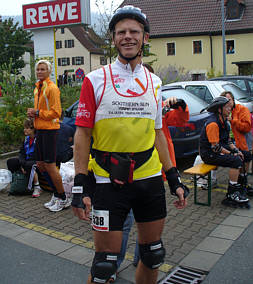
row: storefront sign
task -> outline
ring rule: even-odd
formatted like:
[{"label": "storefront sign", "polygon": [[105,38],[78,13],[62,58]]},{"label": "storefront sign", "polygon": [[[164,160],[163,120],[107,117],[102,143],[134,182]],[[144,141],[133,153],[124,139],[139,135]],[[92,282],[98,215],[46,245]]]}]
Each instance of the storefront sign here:
[{"label": "storefront sign", "polygon": [[[56,1],[52,1],[32,4],[23,5],[23,23],[24,29],[32,29],[49,27],[62,26],[77,24],[82,23],[82,9],[81,5],[84,0],[60,0]],[[84,14],[88,11],[83,11]]]}]

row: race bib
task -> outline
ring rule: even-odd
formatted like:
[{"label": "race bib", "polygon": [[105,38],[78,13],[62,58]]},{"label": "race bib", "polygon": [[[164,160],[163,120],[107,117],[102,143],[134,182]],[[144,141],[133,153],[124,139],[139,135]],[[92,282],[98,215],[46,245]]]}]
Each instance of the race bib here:
[{"label": "race bib", "polygon": [[107,210],[94,210],[92,207],[92,226],[94,230],[99,231],[109,231],[109,211]]}]

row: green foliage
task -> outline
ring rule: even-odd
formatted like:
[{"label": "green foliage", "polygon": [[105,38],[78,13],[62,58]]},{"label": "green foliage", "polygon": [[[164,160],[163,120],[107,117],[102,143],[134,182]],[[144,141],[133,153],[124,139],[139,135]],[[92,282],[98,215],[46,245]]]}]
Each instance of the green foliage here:
[{"label": "green foliage", "polygon": [[67,85],[60,87],[61,95],[61,105],[63,110],[65,110],[70,106],[76,101],[79,99],[81,88],[81,86],[73,86],[71,87]]},{"label": "green foliage", "polygon": [[0,39],[1,37],[0,46],[0,66],[5,64],[9,65],[11,61],[11,74],[18,74],[20,70],[25,66],[24,60],[22,59],[22,55],[27,51],[31,51],[28,45],[32,36],[32,33],[24,30],[22,27],[18,27],[18,23],[14,24],[11,17],[0,24]]},{"label": "green foliage", "polygon": [[33,106],[33,98],[34,82],[30,80],[26,80],[17,76],[15,70],[13,75],[13,71],[12,67],[13,65],[11,60],[8,65],[4,64],[0,67],[2,71],[1,76],[2,74],[2,80],[1,84],[2,88],[2,96],[1,101],[4,106],[4,112],[12,112],[14,116],[18,116],[20,114],[26,113],[27,108]]},{"label": "green foliage", "polygon": [[1,109],[0,120],[0,153],[2,153],[6,151],[14,150],[18,149],[20,145],[24,138],[23,127],[23,123],[26,117],[26,113],[20,114],[16,116],[14,116],[12,112],[6,112],[4,113]]},{"label": "green foliage", "polygon": [[223,76],[223,73],[220,71],[219,70],[216,74],[215,68],[210,68],[210,69],[207,73],[207,79],[216,78],[214,77],[219,77]]},{"label": "green foliage", "polygon": [[181,81],[185,81],[192,80],[191,75],[184,67],[178,67],[171,65],[166,66],[168,67],[159,67],[155,73],[161,78],[162,82],[163,85],[174,82]]},{"label": "green foliage", "polygon": [[24,80],[16,75],[17,73],[15,69],[13,75],[13,71],[12,67],[13,65],[11,60],[8,65],[6,63],[1,66],[2,71],[1,76],[2,96],[0,102],[0,152],[10,151],[19,148],[19,146],[24,137],[23,130],[23,122],[26,117],[27,108],[33,106],[33,97],[34,82],[30,80]]}]

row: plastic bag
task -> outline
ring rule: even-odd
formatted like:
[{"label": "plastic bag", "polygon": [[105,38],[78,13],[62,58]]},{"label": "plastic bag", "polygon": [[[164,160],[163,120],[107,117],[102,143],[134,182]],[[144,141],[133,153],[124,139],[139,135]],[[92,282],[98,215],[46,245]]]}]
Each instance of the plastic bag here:
[{"label": "plastic bag", "polygon": [[70,162],[62,163],[61,162],[60,170],[60,174],[62,178],[63,185],[65,193],[67,197],[71,197],[72,195],[72,188],[74,184],[75,171],[74,168],[74,162],[68,161]]},{"label": "plastic bag", "polygon": [[12,182],[12,173],[8,170],[4,169],[0,169],[0,191],[4,189],[8,186],[8,184]]},{"label": "plastic bag", "polygon": [[[197,176],[197,186],[203,188],[203,189],[207,189],[208,185],[208,182],[206,178],[202,178],[199,176]],[[215,187],[217,185],[217,181],[216,174],[217,170],[213,170],[212,172],[211,170],[211,177],[212,183],[212,187]],[[202,160],[200,155],[197,155],[196,159],[195,159],[193,167],[194,166],[205,162],[202,161],[204,160]]]}]

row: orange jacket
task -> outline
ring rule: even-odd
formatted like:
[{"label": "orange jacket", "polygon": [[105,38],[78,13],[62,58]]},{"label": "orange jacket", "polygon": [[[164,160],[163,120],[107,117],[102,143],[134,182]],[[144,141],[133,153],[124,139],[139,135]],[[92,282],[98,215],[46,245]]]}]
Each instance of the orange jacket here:
[{"label": "orange jacket", "polygon": [[39,90],[40,82],[37,82],[34,91],[34,108],[39,111],[39,116],[35,118],[34,125],[35,129],[44,129],[48,130],[59,129],[60,127],[59,119],[62,111],[61,107],[60,96],[60,91],[58,87],[48,78],[43,81],[40,93]]},{"label": "orange jacket", "polygon": [[245,106],[238,104],[236,104],[234,109],[232,111],[231,123],[232,129],[237,147],[242,150],[248,151],[249,150],[246,142],[245,134],[251,131],[251,118],[250,111]]},{"label": "orange jacket", "polygon": [[[183,127],[185,123],[187,123],[189,119],[189,110],[187,105],[185,111],[180,107],[178,109],[172,110],[166,113],[162,120],[162,129],[166,138],[168,145],[168,149],[170,154],[170,158],[174,167],[176,167],[176,161],[174,147],[170,133],[168,126],[172,126]],[[166,179],[164,173],[163,172],[163,177],[165,181]]]}]

